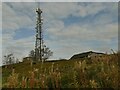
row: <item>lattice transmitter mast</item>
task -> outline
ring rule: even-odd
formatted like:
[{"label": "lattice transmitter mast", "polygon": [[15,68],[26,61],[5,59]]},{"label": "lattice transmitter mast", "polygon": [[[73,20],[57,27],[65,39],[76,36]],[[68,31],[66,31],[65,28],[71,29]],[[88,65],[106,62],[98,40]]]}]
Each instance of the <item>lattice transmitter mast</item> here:
[{"label": "lattice transmitter mast", "polygon": [[42,12],[40,8],[37,8],[36,11],[37,16],[36,25],[36,35],[35,48],[35,61],[42,61],[42,47],[43,43],[42,32],[42,23],[43,19],[42,21],[42,15],[41,17]]}]

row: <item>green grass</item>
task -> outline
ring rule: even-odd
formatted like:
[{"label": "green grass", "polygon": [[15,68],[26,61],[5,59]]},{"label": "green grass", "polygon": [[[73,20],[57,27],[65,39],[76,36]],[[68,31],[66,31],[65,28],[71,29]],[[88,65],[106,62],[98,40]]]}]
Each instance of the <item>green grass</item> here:
[{"label": "green grass", "polygon": [[[117,89],[120,83],[119,82],[118,77],[119,75],[118,70],[120,70],[120,68],[118,64],[118,55],[120,55],[120,54],[116,53],[118,54],[110,55],[109,56],[107,55],[102,57],[98,57],[90,59],[85,59],[72,60],[60,61],[44,62],[43,64],[39,62],[35,64],[34,63],[32,67],[30,64],[30,62],[26,62],[10,65],[6,67],[8,68],[3,67],[2,70],[2,84],[4,88],[10,86],[6,86],[6,83],[9,84],[8,78],[12,75],[13,78],[14,74],[17,74],[18,74],[18,79],[16,79],[18,83],[17,84],[17,85],[13,87],[18,88],[22,87],[21,84],[24,80],[21,79],[24,77],[25,77],[31,80],[32,80],[31,78],[38,81],[37,84],[33,84],[34,88],[47,88],[70,88],[112,88]],[[32,87],[31,81],[28,81],[26,82],[30,84],[25,84],[25,87],[29,88]],[[14,67],[15,71],[13,75],[12,73],[11,75],[13,69]],[[38,69],[38,72],[35,72],[35,69]],[[44,81],[45,81],[45,83],[41,82]],[[32,73],[29,72],[31,71]],[[33,78],[32,76],[33,74]]]}]

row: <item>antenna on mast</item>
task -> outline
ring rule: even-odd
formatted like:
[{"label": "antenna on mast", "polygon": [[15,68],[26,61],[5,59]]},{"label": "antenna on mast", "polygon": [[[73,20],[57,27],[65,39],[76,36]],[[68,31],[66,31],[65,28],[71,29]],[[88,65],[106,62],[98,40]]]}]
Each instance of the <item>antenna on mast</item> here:
[{"label": "antenna on mast", "polygon": [[35,48],[35,61],[43,61],[42,58],[42,52],[43,46],[42,48],[43,44],[43,41],[42,28],[43,21],[42,16],[42,10],[40,8],[40,4],[41,3],[37,2],[38,8],[37,6],[36,12],[37,16],[36,21],[36,28],[35,26],[36,31],[36,35]]}]

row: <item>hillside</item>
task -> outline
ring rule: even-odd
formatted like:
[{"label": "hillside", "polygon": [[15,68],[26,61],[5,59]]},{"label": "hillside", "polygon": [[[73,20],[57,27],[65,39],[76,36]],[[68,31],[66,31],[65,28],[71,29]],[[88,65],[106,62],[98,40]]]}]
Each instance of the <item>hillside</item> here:
[{"label": "hillside", "polygon": [[103,57],[96,57],[90,60],[86,58],[85,60],[81,61],[80,59],[70,60],[55,61],[42,63],[39,62],[39,63],[31,65],[29,61],[16,64],[5,66],[2,67],[2,77],[3,83],[2,81],[3,88],[11,88],[9,87],[16,88],[57,88],[113,88],[117,90],[117,89],[119,85],[119,81],[118,79],[119,75],[118,70],[120,70],[120,68],[118,65],[118,55],[120,54],[115,54],[111,55],[106,55]]}]

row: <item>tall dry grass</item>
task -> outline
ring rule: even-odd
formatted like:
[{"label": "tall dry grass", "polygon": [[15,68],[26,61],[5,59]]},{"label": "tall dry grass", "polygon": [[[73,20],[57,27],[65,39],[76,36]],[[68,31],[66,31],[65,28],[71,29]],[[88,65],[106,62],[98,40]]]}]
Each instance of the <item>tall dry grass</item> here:
[{"label": "tall dry grass", "polygon": [[[68,67],[67,72],[64,67],[59,67],[58,63],[56,66],[53,62],[52,65],[48,68],[43,68],[43,67],[39,68],[35,68],[32,70],[27,73],[29,73],[28,76],[24,76],[20,77],[19,76],[20,73],[16,73],[14,69],[13,70],[11,74],[7,79],[7,82],[3,84],[3,88],[58,88],[56,89],[65,88],[113,88],[117,90],[119,88],[120,82],[118,78],[120,77],[119,72],[120,68],[118,64],[118,56],[120,55],[118,52],[117,54],[109,55],[105,55],[101,57],[96,57],[92,58],[89,60],[81,60],[83,61],[78,60],[74,62],[74,66],[66,66],[67,69]],[[44,64],[42,65],[44,66]]]}]

